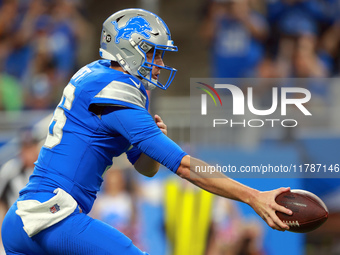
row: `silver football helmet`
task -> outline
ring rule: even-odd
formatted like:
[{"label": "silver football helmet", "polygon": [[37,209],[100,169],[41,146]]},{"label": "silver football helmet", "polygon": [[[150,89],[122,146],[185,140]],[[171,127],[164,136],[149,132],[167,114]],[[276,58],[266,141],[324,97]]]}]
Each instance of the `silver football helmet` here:
[{"label": "silver football helmet", "polygon": [[[163,60],[165,51],[178,51],[177,47],[173,45],[169,29],[163,20],[156,15],[148,11],[141,9],[126,9],[117,12],[110,16],[103,24],[103,28],[101,36],[100,55],[102,58],[112,60],[118,62],[125,71],[141,80],[145,88],[149,90],[158,87],[165,90],[171,83],[177,71],[176,69],[168,66],[158,65],[154,63],[155,55],[160,52]],[[152,76],[152,68],[155,66],[160,68],[162,76],[155,79]],[[147,61],[146,55],[149,51],[153,51],[153,56],[151,61]]]}]

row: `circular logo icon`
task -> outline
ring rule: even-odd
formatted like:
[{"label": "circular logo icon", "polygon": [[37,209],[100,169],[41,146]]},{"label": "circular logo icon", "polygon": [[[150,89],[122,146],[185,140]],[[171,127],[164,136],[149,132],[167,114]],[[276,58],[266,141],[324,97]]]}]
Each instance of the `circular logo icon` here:
[{"label": "circular logo icon", "polygon": [[109,42],[107,43],[111,42],[112,38],[111,39],[111,35],[107,34],[109,35],[106,35],[106,42]]}]

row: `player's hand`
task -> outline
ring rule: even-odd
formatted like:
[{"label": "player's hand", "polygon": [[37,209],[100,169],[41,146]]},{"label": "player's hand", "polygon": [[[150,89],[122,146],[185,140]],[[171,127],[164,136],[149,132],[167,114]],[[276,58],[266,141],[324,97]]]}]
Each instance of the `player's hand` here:
[{"label": "player's hand", "polygon": [[154,116],[156,124],[160,129],[163,133],[163,134],[167,135],[167,127],[159,115],[155,114],[157,115]]},{"label": "player's hand", "polygon": [[290,190],[290,188],[280,188],[275,190],[263,192],[259,192],[257,196],[255,197],[254,201],[250,201],[249,205],[253,208],[258,215],[272,228],[281,231],[289,230],[289,226],[283,223],[277,216],[275,212],[278,211],[290,215],[294,212],[280,205],[275,202],[275,198],[281,193],[286,192]]}]

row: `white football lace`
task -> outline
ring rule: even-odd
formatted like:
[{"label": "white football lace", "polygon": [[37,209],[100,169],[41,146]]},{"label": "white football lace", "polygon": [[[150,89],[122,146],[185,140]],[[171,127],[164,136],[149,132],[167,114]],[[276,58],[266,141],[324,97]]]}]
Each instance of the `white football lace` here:
[{"label": "white football lace", "polygon": [[300,227],[299,222],[297,221],[283,221],[283,223],[284,223],[291,227]]}]

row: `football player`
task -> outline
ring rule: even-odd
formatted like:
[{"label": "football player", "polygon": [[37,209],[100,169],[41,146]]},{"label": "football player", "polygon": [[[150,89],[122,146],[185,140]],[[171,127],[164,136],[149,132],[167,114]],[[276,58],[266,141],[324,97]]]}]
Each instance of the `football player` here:
[{"label": "football player", "polygon": [[[261,192],[241,184],[219,173],[212,174],[207,177],[202,173],[195,173],[195,166],[207,166],[206,163],[191,157],[167,136],[167,128],[160,116],[155,116],[155,121],[148,111],[149,100],[146,91],[155,88],[167,89],[173,79],[177,69],[164,65],[163,58],[165,53],[178,51],[171,38],[170,31],[162,19],[153,13],[140,9],[126,9],[113,14],[104,22],[101,36],[100,55],[103,59],[89,64],[79,70],[72,78],[65,88],[60,102],[55,111],[49,126],[46,140],[41,150],[33,173],[27,185],[20,192],[20,196],[8,212],[3,223],[2,230],[3,243],[7,254],[145,254],[134,245],[130,239],[115,229],[86,215],[90,211],[103,180],[104,173],[112,164],[112,158],[124,153],[139,173],[151,177],[156,174],[161,164],[179,176],[212,193],[249,204],[273,229],[284,230],[289,227],[280,221],[274,211],[291,214],[291,211],[275,203],[275,196],[290,189],[284,188],[265,192]],[[165,81],[161,82],[160,75],[167,73]]]}]

